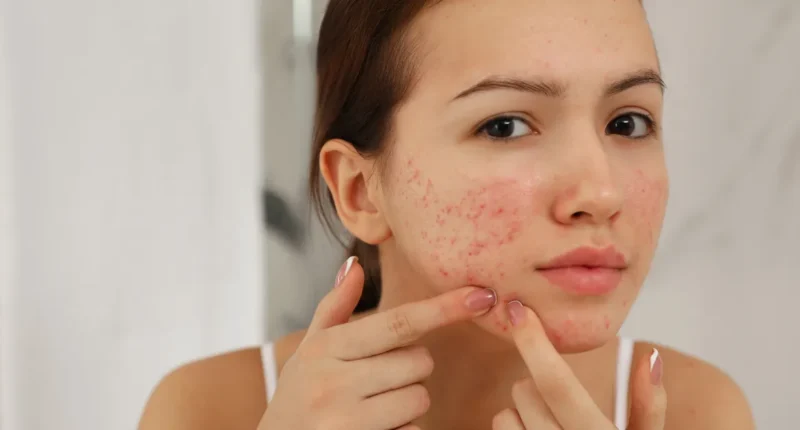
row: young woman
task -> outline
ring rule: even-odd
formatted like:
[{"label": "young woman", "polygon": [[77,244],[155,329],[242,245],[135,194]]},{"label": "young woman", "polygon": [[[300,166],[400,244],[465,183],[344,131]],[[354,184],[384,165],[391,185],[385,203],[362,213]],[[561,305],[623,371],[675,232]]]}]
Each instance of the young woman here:
[{"label": "young woman", "polygon": [[[731,379],[709,364],[662,346],[617,338],[617,333],[642,286],[656,248],[668,194],[661,123],[664,85],[654,44],[642,5],[635,0],[331,0],[322,25],[318,51],[318,102],[310,183],[313,197],[330,226],[339,221],[356,240],[332,290],[320,304],[309,329],[263,347],[239,351],[189,364],[166,377],[154,392],[140,422],[141,430],[162,429],[482,429],[509,430],[634,428],[638,430],[751,429],[755,427],[745,398]],[[368,308],[371,300],[378,308],[352,317],[355,308]]]}]

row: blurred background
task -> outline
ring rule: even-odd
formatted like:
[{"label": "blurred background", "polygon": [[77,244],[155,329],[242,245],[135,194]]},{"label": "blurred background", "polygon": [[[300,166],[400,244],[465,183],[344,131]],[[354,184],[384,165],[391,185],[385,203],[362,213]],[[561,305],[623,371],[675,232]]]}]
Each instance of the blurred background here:
[{"label": "blurred background", "polygon": [[[7,430],[133,429],[153,384],[174,366],[206,355],[263,342],[307,325],[318,299],[329,289],[343,250],[326,238],[308,210],[305,182],[312,116],[314,40],[325,0],[202,1],[150,0],[0,0],[0,428]],[[795,0],[645,0],[668,85],[665,125],[672,194],[660,249],[650,278],[622,333],[671,345],[720,365],[742,385],[752,404],[760,429],[791,429],[800,421],[800,381],[795,360],[800,353],[800,284],[795,270],[800,261],[800,3]]]}]

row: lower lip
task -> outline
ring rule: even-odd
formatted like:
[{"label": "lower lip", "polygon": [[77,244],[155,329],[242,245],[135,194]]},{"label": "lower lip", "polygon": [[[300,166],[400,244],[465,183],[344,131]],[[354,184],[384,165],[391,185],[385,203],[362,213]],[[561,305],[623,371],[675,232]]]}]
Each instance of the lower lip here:
[{"label": "lower lip", "polygon": [[617,269],[595,267],[572,266],[568,267],[538,270],[549,282],[557,286],[570,293],[578,295],[602,295],[610,293],[617,288],[621,281],[622,275],[622,271]]}]

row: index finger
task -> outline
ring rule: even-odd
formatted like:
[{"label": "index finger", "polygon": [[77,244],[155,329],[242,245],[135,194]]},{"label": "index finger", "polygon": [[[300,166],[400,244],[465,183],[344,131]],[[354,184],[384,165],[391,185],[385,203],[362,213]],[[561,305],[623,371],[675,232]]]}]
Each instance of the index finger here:
[{"label": "index finger", "polygon": [[540,394],[561,426],[566,429],[598,428],[599,423],[607,420],[594,401],[548,338],[541,322],[533,311],[519,302],[515,301],[507,303],[507,308],[512,325],[512,337],[533,379]]},{"label": "index finger", "polygon": [[350,323],[332,328],[339,340],[334,348],[333,355],[344,360],[352,360],[377,355],[407,345],[433,330],[457,322],[471,319],[483,314],[497,303],[496,293],[490,289],[475,287],[463,287],[426,300],[410,303],[354,321]]}]

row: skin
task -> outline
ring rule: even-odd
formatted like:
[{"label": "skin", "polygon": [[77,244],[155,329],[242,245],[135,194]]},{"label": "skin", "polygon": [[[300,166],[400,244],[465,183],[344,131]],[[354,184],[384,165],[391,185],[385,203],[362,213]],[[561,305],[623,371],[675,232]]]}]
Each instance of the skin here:
[{"label": "skin", "polygon": [[[365,187],[366,197],[384,225],[386,238],[372,236],[373,224],[363,236],[381,245],[382,265],[388,273],[386,307],[465,285],[479,285],[495,289],[503,301],[518,298],[537,312],[560,351],[577,352],[598,348],[616,335],[647,274],[661,228],[668,191],[661,132],[641,124],[637,132],[650,134],[638,140],[606,133],[607,123],[622,115],[646,115],[660,124],[663,100],[662,88],[652,83],[639,85],[608,98],[604,94],[608,86],[642,70],[658,71],[659,64],[643,10],[633,1],[513,1],[502,7],[486,2],[448,2],[424,15],[416,24],[423,37],[422,75],[417,88],[396,116],[397,131],[388,165],[381,174],[370,176]],[[577,298],[555,288],[531,269],[570,250],[583,245],[602,248],[614,245],[630,262],[618,289],[596,301]],[[491,75],[552,83],[566,89],[560,98],[509,89],[485,91],[454,100],[461,92]],[[487,119],[500,115],[516,115],[520,137],[505,141],[474,133]],[[494,335],[507,331],[497,311],[478,323]],[[515,40],[513,49],[497,49]],[[363,226],[352,223],[351,231],[359,232]],[[344,205],[342,211],[364,209]]]},{"label": "skin", "polygon": [[[545,334],[600,412],[610,419],[618,332],[649,270],[661,229],[668,193],[661,129],[663,90],[652,78],[609,95],[612,85],[643,73],[659,74],[659,63],[643,9],[636,0],[509,0],[501,2],[450,0],[424,12],[411,26],[419,41],[419,78],[407,101],[396,112],[389,156],[385,159],[363,158],[347,142],[335,140],[324,145],[321,160],[322,170],[335,201],[340,220],[357,238],[380,246],[383,286],[380,312],[469,285],[493,288],[502,304],[517,299],[534,312]],[[436,330],[414,343],[427,348],[438,368],[425,383],[434,406],[418,424],[423,428],[488,428],[495,413],[512,405],[511,386],[530,372],[513,340],[503,306],[497,306],[483,317]],[[259,350],[250,349],[194,363],[171,374],[155,389],[139,428],[255,428],[266,406]],[[670,397],[666,429],[753,428],[748,405],[736,384],[714,367],[659,345],[664,363],[663,385]],[[549,283],[535,268],[576,247],[617,248],[628,263],[618,287],[607,295],[588,297],[571,294]],[[490,76],[544,83],[562,90],[558,96],[502,87],[458,96]],[[486,121],[499,116],[514,117],[515,139],[497,140],[480,131]],[[609,124],[621,116],[635,119],[640,139],[606,132]],[[293,354],[304,334],[299,332],[277,342],[279,367]],[[634,354],[637,362],[652,353],[652,344],[638,343]],[[649,128],[641,118],[651,118],[655,125]]]}]

